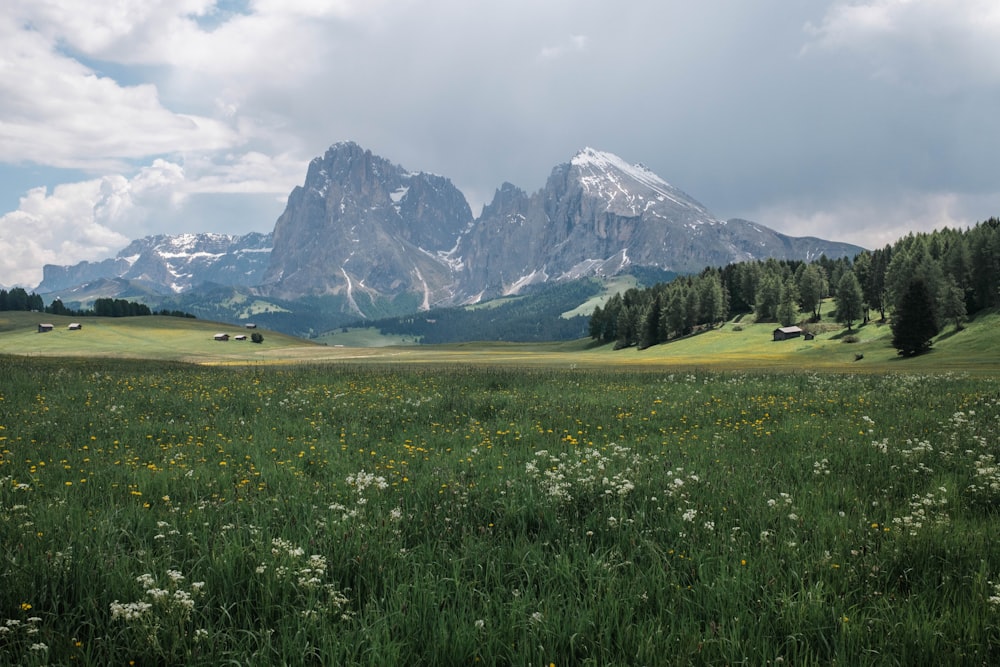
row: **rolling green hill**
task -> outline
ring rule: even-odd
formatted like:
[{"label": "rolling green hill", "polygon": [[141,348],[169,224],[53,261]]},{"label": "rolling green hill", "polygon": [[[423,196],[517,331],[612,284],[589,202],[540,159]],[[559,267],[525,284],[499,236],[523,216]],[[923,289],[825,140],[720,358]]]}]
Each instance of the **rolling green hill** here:
[{"label": "rolling green hill", "polygon": [[[640,351],[634,348],[614,351],[612,344],[597,346],[585,339],[555,343],[524,343],[480,342],[455,344],[370,347],[371,341],[361,336],[333,337],[326,346],[264,330],[264,343],[259,345],[246,341],[216,342],[214,333],[249,334],[245,329],[231,325],[171,317],[103,318],[69,318],[36,313],[0,312],[0,354],[54,356],[146,358],[208,364],[350,362],[380,363],[455,364],[578,367],[593,366],[661,369],[766,370],[850,372],[966,372],[974,374],[1000,374],[1000,314],[992,312],[979,316],[958,333],[949,327],[937,337],[930,353],[909,359],[900,358],[891,346],[891,331],[887,324],[870,323],[851,332],[856,342],[845,342],[845,330],[832,327],[809,342],[801,338],[777,342],[772,340],[773,323],[749,324],[731,322],[720,328]],[[38,322],[51,322],[56,328],[49,333],[36,333]],[[71,320],[83,323],[82,331],[68,331]]]},{"label": "rolling green hill", "polygon": [[[55,356],[116,357],[178,360],[196,362],[248,362],[272,356],[278,351],[314,347],[304,340],[269,331],[259,331],[264,338],[260,345],[249,341],[251,332],[242,327],[201,320],[163,316],[112,318],[99,317],[59,316],[43,313],[0,311],[0,354]],[[42,323],[54,324],[53,331],[40,333],[37,326]],[[230,334],[230,341],[221,342],[214,339],[216,333]],[[74,322],[82,324],[81,330],[69,330],[69,324]],[[233,340],[238,335],[248,336],[246,341]]]}]

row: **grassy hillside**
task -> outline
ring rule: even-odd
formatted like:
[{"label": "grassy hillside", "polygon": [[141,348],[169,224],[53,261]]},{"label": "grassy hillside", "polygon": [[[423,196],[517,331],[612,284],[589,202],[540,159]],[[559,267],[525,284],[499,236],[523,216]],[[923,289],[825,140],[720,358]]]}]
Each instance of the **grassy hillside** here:
[{"label": "grassy hillside", "polygon": [[[160,316],[119,318],[69,317],[27,312],[0,312],[0,354],[141,358],[200,362],[253,361],[273,355],[276,351],[313,346],[304,340],[268,331],[259,331],[264,337],[263,344],[254,344],[249,339],[251,332],[242,327],[201,320]],[[213,339],[215,333],[227,333],[231,336],[246,335],[249,340],[220,342]],[[38,323],[54,324],[53,332],[38,333]],[[67,327],[73,321],[83,325],[81,330],[71,331]]]},{"label": "grassy hillside", "polygon": [[[246,330],[233,325],[165,317],[121,318],[69,318],[29,313],[0,313],[0,354],[59,356],[110,356],[224,364],[254,362],[279,363],[341,361],[362,361],[371,363],[466,364],[573,367],[611,366],[637,368],[693,368],[723,370],[808,370],[850,372],[947,371],[992,374],[1000,373],[1000,313],[983,314],[957,333],[950,327],[937,337],[931,352],[911,359],[900,359],[891,345],[891,330],[887,324],[869,323],[850,332],[857,342],[846,343],[847,330],[832,327],[809,342],[801,338],[777,342],[772,340],[773,323],[752,324],[731,322],[720,328],[640,351],[634,348],[614,351],[611,345],[595,346],[587,339],[555,343],[467,343],[431,346],[403,346],[399,337],[391,344],[373,330],[339,333],[323,340],[325,346],[263,330],[264,344],[231,341],[224,343],[213,340],[214,333],[247,334]],[[40,321],[55,323],[55,331],[43,334],[36,333]],[[83,331],[67,331],[69,321],[83,322]]]}]

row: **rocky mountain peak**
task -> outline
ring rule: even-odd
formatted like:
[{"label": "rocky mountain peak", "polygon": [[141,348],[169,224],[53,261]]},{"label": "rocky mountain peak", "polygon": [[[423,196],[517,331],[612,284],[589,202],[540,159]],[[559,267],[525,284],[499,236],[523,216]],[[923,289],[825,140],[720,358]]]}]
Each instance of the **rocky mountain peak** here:
[{"label": "rocky mountain peak", "polygon": [[462,193],[445,177],[422,172],[412,172],[350,141],[335,144],[309,163],[303,184],[294,188],[272,234],[236,238],[207,234],[147,238],[133,243],[112,260],[69,267],[46,267],[44,287],[54,290],[101,278],[120,277],[180,293],[206,282],[252,288],[256,295],[291,301],[308,298],[313,309],[319,296],[326,311],[344,318],[410,312],[438,305],[456,305],[519,292],[531,285],[590,276],[613,275],[635,265],[680,273],[751,259],[837,257],[856,253],[859,247],[813,239],[792,239],[760,225],[739,220],[721,221],[697,201],[641,164],[631,164],[614,154],[588,147],[554,168],[543,187],[532,194],[504,182],[476,219]]},{"label": "rocky mountain peak", "polygon": [[675,209],[686,209],[686,213],[704,222],[718,222],[703,205],[641,164],[631,164],[614,154],[587,147],[577,153],[570,161],[570,173],[582,187],[585,194],[606,201],[609,210],[626,215],[639,215],[659,204]]}]

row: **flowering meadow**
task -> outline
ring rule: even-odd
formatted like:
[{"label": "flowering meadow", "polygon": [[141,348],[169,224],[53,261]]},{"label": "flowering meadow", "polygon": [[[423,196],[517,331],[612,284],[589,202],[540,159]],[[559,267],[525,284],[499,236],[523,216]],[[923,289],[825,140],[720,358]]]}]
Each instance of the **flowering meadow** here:
[{"label": "flowering meadow", "polygon": [[1000,663],[1000,395],[995,380],[960,376],[781,374],[343,365],[211,368],[164,363],[0,358],[0,665],[415,665],[916,664],[985,665]]}]

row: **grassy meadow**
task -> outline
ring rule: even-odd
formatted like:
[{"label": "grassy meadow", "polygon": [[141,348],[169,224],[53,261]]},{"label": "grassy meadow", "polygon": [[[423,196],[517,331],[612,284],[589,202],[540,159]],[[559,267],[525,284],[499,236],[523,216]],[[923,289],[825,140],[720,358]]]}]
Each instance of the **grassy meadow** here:
[{"label": "grassy meadow", "polygon": [[[813,371],[838,373],[955,372],[987,376],[1000,375],[1000,312],[983,313],[958,332],[950,325],[937,336],[931,353],[902,360],[892,347],[890,326],[874,321],[848,331],[833,323],[823,323],[814,341],[800,338],[777,342],[771,340],[775,324],[735,321],[690,337],[640,350],[633,348],[618,350],[586,340],[545,343],[466,343],[424,346],[400,336],[383,336],[373,329],[355,329],[345,333],[338,330],[313,342],[261,329],[264,341],[260,346],[249,341],[216,342],[214,333],[250,334],[243,326],[172,317],[74,318],[22,312],[0,312],[0,354],[40,357],[88,357],[168,360],[208,365],[280,365],[298,363],[356,362],[389,364],[450,365],[556,368],[645,368],[730,371]],[[55,331],[37,334],[38,322],[53,322]],[[68,331],[69,322],[83,322],[82,331]]]},{"label": "grassy meadow", "polygon": [[[311,346],[288,344],[285,357],[300,363],[205,366],[164,361],[0,356],[0,665],[419,665],[920,664],[987,665],[1000,663],[1000,450],[1000,395],[994,378],[961,373],[832,372],[683,369],[571,364],[572,346],[546,348],[551,364],[541,365],[507,347],[508,365],[444,363],[486,351],[456,346],[435,364],[404,363],[408,349],[375,364],[314,362]],[[644,352],[592,350],[585,354],[636,358]]]}]

